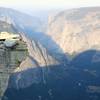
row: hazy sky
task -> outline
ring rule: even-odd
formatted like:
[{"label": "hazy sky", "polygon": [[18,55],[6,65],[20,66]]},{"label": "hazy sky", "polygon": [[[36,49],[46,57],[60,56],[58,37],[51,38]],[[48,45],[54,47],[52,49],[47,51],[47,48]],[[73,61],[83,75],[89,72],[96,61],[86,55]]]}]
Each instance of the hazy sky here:
[{"label": "hazy sky", "polygon": [[22,7],[37,8],[42,8],[43,6],[43,8],[47,7],[51,7],[55,8],[60,7],[65,7],[66,6],[70,7],[73,6],[71,7],[76,6],[99,6],[100,4],[100,0],[0,0],[0,6],[11,6],[15,7],[13,6],[18,7]]},{"label": "hazy sky", "polygon": [[85,6],[100,6],[100,0],[0,0],[0,6],[13,8],[18,9],[25,12],[25,11],[28,12],[29,11],[30,12],[35,10],[46,9],[55,9],[53,8],[57,9],[62,8],[68,9],[66,8],[71,8]]}]

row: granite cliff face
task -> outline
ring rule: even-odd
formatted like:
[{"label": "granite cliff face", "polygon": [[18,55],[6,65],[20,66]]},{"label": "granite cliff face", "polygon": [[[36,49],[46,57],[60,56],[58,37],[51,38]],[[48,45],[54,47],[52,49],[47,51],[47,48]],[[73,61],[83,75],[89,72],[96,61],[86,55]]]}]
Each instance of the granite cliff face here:
[{"label": "granite cliff face", "polygon": [[[9,78],[9,77],[13,72],[20,64],[25,58],[26,60],[27,53],[26,52],[27,48],[24,42],[20,42],[16,47],[17,48],[12,49],[8,48],[5,47],[3,43],[1,44],[0,45],[0,97],[4,95],[3,94],[5,91],[6,90]],[[21,47],[22,46],[24,47]]]},{"label": "granite cliff face", "polygon": [[7,43],[6,39],[3,39],[5,38],[1,36],[1,34],[5,34],[12,35],[19,34],[17,29],[11,24],[13,23],[10,23],[3,21],[0,20],[0,100],[7,87],[8,83],[9,77],[13,72],[20,64],[24,59],[26,59],[28,53],[27,52],[27,47],[25,42],[22,41],[24,40],[21,40],[17,41],[16,45],[12,46],[11,48],[7,47],[6,48],[5,42],[6,40],[6,44]]},{"label": "granite cliff face", "polygon": [[95,49],[100,50],[100,34],[99,36],[100,30],[100,8],[98,7],[91,7],[89,8],[85,8],[75,9],[63,11],[53,16],[50,16],[49,18],[48,25],[47,34],[52,37],[52,38],[62,49],[64,53],[70,53],[68,54],[78,53],[87,50],[91,49]]}]

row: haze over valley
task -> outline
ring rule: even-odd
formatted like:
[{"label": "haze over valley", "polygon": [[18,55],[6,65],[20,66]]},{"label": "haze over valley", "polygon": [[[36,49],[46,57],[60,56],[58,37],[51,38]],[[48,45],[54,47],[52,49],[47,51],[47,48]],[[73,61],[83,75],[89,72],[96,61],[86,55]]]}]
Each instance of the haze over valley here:
[{"label": "haze over valley", "polygon": [[[8,8],[4,7],[0,7],[0,100],[100,100],[100,34],[100,6],[92,7],[75,7],[75,9],[73,5],[73,7],[65,9],[64,8],[60,9],[60,7],[57,9],[49,9],[41,10],[35,14],[30,14],[30,12],[22,11],[24,8],[19,11],[17,7],[17,11],[12,7]],[[29,11],[33,12],[32,9]]]}]

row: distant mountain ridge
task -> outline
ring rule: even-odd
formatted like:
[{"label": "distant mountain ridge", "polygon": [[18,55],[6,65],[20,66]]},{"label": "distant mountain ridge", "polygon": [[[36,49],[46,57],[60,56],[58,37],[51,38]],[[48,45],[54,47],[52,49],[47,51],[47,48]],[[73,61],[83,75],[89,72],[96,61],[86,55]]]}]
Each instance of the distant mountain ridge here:
[{"label": "distant mountain ridge", "polygon": [[76,53],[84,51],[88,49],[95,49],[100,50],[100,19],[100,7],[86,7],[82,8],[78,8],[70,10],[66,10],[59,13],[53,16],[50,16],[48,21],[48,25],[47,34],[52,37],[53,40],[62,48],[63,52],[67,53],[72,54],[76,52]]},{"label": "distant mountain ridge", "polygon": [[4,32],[15,33],[13,34],[17,33],[18,35],[18,29],[15,27],[14,27],[12,23],[9,23],[5,21],[1,21],[0,19],[0,32]]},{"label": "distant mountain ridge", "polygon": [[0,20],[2,21],[6,21],[6,22],[11,24],[11,23],[16,27],[20,30],[18,31],[29,32],[27,33],[32,32],[39,31],[40,30],[41,22],[38,18],[32,16],[21,12],[19,11],[14,10],[10,8],[6,8],[0,7]]}]

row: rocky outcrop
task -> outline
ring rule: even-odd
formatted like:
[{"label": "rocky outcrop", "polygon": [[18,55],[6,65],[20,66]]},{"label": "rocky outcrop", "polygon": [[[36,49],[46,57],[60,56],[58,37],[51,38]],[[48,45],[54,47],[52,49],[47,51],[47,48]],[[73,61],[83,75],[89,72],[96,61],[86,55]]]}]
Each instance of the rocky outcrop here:
[{"label": "rocky outcrop", "polygon": [[4,43],[0,41],[0,99],[3,95],[3,94],[5,91],[8,85],[9,76],[13,73],[13,72],[20,64],[25,58],[26,60],[27,53],[27,49],[26,45],[23,41],[19,41],[17,45],[12,49],[13,48],[9,48],[5,47]]},{"label": "rocky outcrop", "polygon": [[69,10],[63,11],[53,16],[51,16],[49,17],[49,21],[48,25],[47,34],[52,37],[52,38],[60,47],[63,51],[65,53],[67,53],[72,54],[81,52],[89,49],[93,49],[100,50],[100,34],[99,36],[100,28],[100,7],[91,7],[89,8],[82,8]]},{"label": "rocky outcrop", "polygon": [[[24,41],[23,43],[23,39],[22,41],[20,35],[19,35],[18,34],[18,30],[14,27],[12,23],[8,22],[5,21],[0,19],[0,99],[3,95],[3,94],[5,91],[8,85],[9,76],[13,73],[13,72],[20,64],[24,59],[26,59],[28,53],[27,51],[27,47],[25,43]],[[15,41],[15,39],[11,39],[14,37],[11,38],[11,36],[16,36],[18,35],[19,37],[19,40],[17,37],[18,41],[17,42],[17,39],[15,44],[14,41]],[[14,44],[14,45],[13,46],[13,42]],[[9,38],[9,42],[8,40]]]}]

